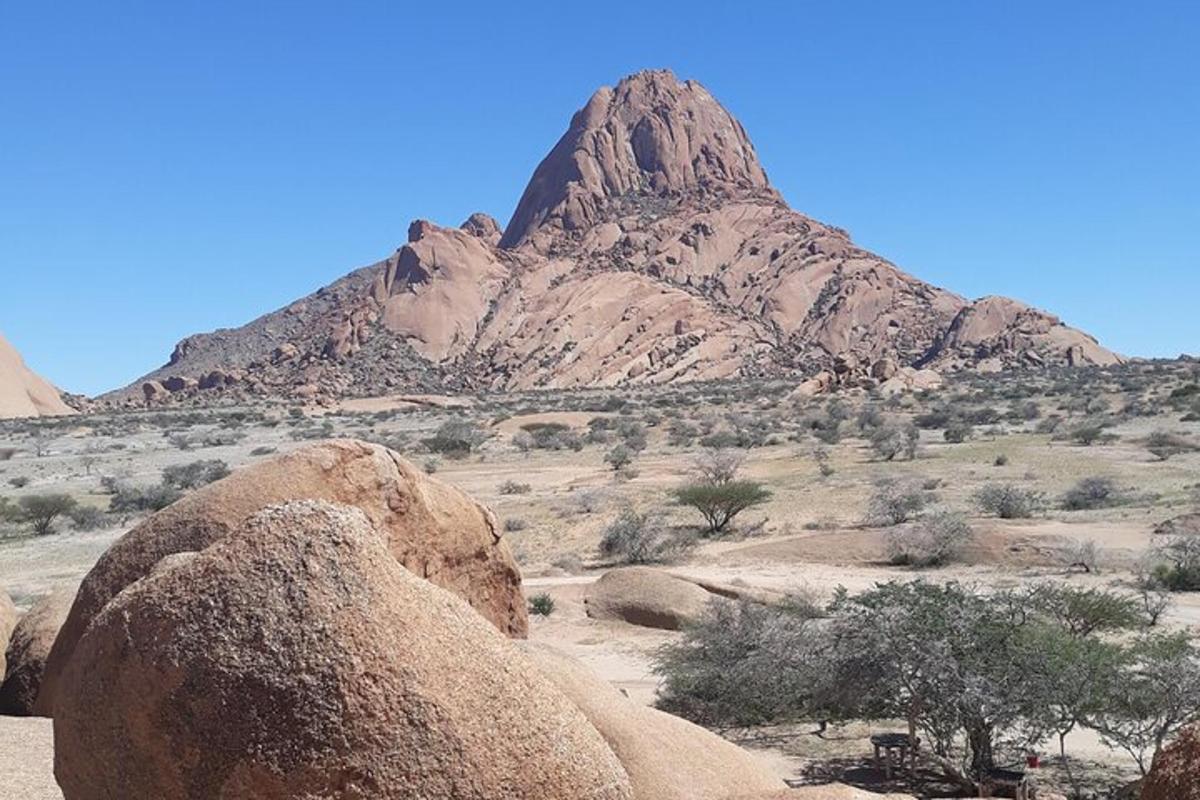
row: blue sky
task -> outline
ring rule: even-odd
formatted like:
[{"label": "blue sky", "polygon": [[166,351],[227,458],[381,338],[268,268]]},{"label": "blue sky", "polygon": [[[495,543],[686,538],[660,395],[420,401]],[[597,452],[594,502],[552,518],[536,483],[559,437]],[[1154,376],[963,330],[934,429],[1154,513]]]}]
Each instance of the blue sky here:
[{"label": "blue sky", "polygon": [[969,296],[1005,293],[1051,310],[1123,353],[1166,356],[1200,350],[1200,3],[970,1],[726,3],[549,3],[243,2],[47,3],[0,0],[0,328],[33,367],[67,390],[94,393],[117,387],[164,363],[177,339],[191,333],[244,323],[394,250],[414,217],[455,225],[477,209],[506,222],[530,173],[593,90],[641,68],[665,67],[703,82],[744,123],[772,180],[795,208],[849,230],[856,240],[924,279]]}]

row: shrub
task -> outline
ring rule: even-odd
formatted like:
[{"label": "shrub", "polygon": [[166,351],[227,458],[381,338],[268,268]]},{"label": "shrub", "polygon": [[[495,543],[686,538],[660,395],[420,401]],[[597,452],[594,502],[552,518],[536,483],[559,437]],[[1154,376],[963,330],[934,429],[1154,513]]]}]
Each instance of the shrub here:
[{"label": "shrub", "polygon": [[188,490],[198,488],[230,475],[230,470],[226,462],[218,459],[211,460],[200,460],[180,465],[176,465],[165,468],[162,473],[162,484],[171,487],[182,490]]},{"label": "shrub", "polygon": [[521,495],[530,493],[532,489],[531,485],[527,483],[521,483],[511,480],[507,480],[499,486],[498,492],[502,495]]},{"label": "shrub", "polygon": [[1065,493],[1061,500],[1061,507],[1065,510],[1090,510],[1108,507],[1119,504],[1122,500],[1120,493],[1112,479],[1105,477],[1089,477],[1081,480]]},{"label": "shrub", "polygon": [[555,608],[555,600],[547,593],[540,593],[529,598],[529,613],[539,616],[547,617],[552,614]]},{"label": "shrub", "polygon": [[1159,460],[1165,461],[1173,456],[1191,452],[1200,451],[1200,445],[1193,441],[1179,434],[1162,431],[1155,431],[1146,439],[1146,449]]},{"label": "shrub", "polygon": [[680,555],[692,546],[693,542],[690,537],[674,534],[667,529],[660,516],[652,513],[641,514],[631,509],[625,509],[606,528],[599,545],[600,552],[603,556],[632,564],[656,563],[670,560]]},{"label": "shrub", "polygon": [[527,441],[523,438],[518,442],[518,436],[514,436],[514,444],[520,449],[524,450],[530,448],[556,451],[566,449],[578,452],[584,447],[584,441],[582,436],[565,425],[560,423],[547,422],[549,423],[528,423],[522,426],[522,430],[528,437]]},{"label": "shrub", "polygon": [[701,513],[707,524],[707,533],[712,534],[723,532],[736,516],[746,509],[764,502],[771,497],[771,492],[758,482],[745,480],[735,480],[721,485],[693,484],[674,490],[674,498],[678,504],[694,508]]},{"label": "shrub", "polygon": [[611,467],[614,472],[619,472],[629,466],[633,459],[634,454],[625,444],[619,444],[604,455],[604,461]]},{"label": "shrub", "polygon": [[433,436],[421,441],[430,452],[445,455],[451,458],[463,458],[469,455],[488,438],[488,434],[471,421],[454,419],[447,421],[440,426]]},{"label": "shrub", "polygon": [[277,453],[277,448],[270,446],[259,446],[251,450],[249,455],[255,457],[259,457]]},{"label": "shrub", "polygon": [[870,438],[871,447],[879,457],[887,461],[895,460],[899,456],[911,459],[915,457],[919,440],[919,433],[915,426],[885,425],[875,429]]},{"label": "shrub", "polygon": [[1169,539],[1157,548],[1154,555],[1161,562],[1154,568],[1150,585],[1174,592],[1183,592],[1200,591],[1200,537],[1188,536],[1177,536]]},{"label": "shrub", "polygon": [[504,530],[507,532],[517,532],[522,531],[528,528],[528,522],[522,518],[513,517],[511,518],[506,518],[504,524]]},{"label": "shrub", "polygon": [[1039,493],[1009,484],[989,484],[978,490],[974,496],[975,502],[983,512],[995,515],[1003,519],[1019,519],[1031,517],[1042,501]]},{"label": "shrub", "polygon": [[953,560],[973,536],[973,530],[962,516],[953,512],[941,512],[928,515],[914,525],[894,530],[889,536],[887,542],[888,557],[892,564],[922,567],[940,566]]},{"label": "shrub", "polygon": [[127,485],[118,485],[115,492],[110,500],[110,512],[119,513],[131,513],[147,511],[158,511],[172,504],[182,496],[182,492],[174,487],[159,484],[155,486],[143,487],[138,487]]},{"label": "shrub", "polygon": [[888,527],[908,522],[922,510],[928,502],[926,496],[919,490],[890,481],[883,481],[878,484],[868,503],[865,524],[871,527]]},{"label": "shrub", "polygon": [[54,533],[54,523],[58,517],[71,512],[76,506],[76,501],[68,495],[62,494],[27,495],[18,500],[18,507],[20,511],[22,521],[29,523],[35,535],[42,536]]},{"label": "shrub", "polygon": [[973,437],[975,432],[973,426],[967,422],[962,420],[956,420],[947,425],[943,433],[944,440],[949,443],[962,443]]},{"label": "shrub", "polygon": [[1080,445],[1087,446],[1115,441],[1117,437],[1113,434],[1106,433],[1104,423],[1084,423],[1073,428],[1069,434],[1070,439]]},{"label": "shrub", "polygon": [[80,531],[92,531],[108,525],[108,516],[100,509],[93,506],[79,505],[67,513],[74,529]]},{"label": "shrub", "polygon": [[8,483],[15,488],[22,488],[26,486],[30,483],[30,478],[26,476],[14,476],[8,480]]}]

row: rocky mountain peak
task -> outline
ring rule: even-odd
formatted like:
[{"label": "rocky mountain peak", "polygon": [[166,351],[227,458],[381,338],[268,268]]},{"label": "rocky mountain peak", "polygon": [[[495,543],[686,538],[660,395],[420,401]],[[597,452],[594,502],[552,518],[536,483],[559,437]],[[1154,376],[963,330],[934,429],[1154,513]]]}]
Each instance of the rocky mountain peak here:
[{"label": "rocky mountain peak", "polygon": [[610,200],[631,195],[674,197],[689,195],[714,195],[728,197],[751,195],[777,197],[741,124],[696,80],[679,81],[669,70],[639,72],[620,81],[615,88],[602,87],[572,119],[568,130],[536,169],[501,240],[501,247],[517,247],[542,227],[568,231],[585,230],[602,221]]}]

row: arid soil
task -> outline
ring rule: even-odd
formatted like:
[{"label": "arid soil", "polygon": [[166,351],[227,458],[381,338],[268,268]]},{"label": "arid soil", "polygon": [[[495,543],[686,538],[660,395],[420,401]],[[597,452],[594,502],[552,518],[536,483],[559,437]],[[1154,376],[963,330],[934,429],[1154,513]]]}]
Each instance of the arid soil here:
[{"label": "arid soil", "polygon": [[[604,530],[625,506],[659,513],[674,530],[696,530],[699,517],[670,501],[669,491],[689,478],[708,438],[726,431],[742,440],[710,440],[744,456],[742,474],[771,489],[770,501],[744,512],[727,535],[708,539],[664,569],[693,578],[792,593],[823,604],[839,585],[855,591],[889,579],[967,582],[990,588],[1043,580],[1132,591],[1134,573],[1156,546],[1155,526],[1200,505],[1200,452],[1181,452],[1163,461],[1146,450],[1146,437],[1159,430],[1200,441],[1200,423],[1170,398],[1196,380],[1195,364],[1178,362],[1160,368],[1128,367],[1039,377],[971,378],[931,393],[888,400],[861,392],[839,395],[847,410],[837,442],[815,440],[810,420],[828,414],[831,399],[790,396],[791,386],[766,384],[704,384],[680,388],[437,398],[396,397],[350,403],[337,410],[268,405],[183,412],[90,415],[54,422],[9,422],[0,431],[0,444],[18,451],[0,465],[0,495],[12,502],[33,494],[66,493],[85,506],[108,509],[114,485],[154,485],[167,467],[218,458],[233,469],[321,438],[352,437],[385,443],[492,508],[518,556],[527,598],[544,593],[555,600],[553,614],[531,619],[531,639],[555,643],[639,702],[653,704],[658,681],[654,671],[655,650],[678,633],[588,618],[583,602],[588,586],[613,565],[596,551]],[[8,524],[0,541],[0,584],[23,609],[56,586],[78,582],[109,544],[140,520],[140,513],[105,514],[94,530],[77,530],[64,517],[50,536],[32,537],[20,525]],[[936,505],[966,513],[976,533],[953,565],[919,571],[887,564],[886,528],[864,526],[871,495],[883,479],[922,487]],[[834,726],[822,737],[808,729],[724,731],[759,754],[791,782],[808,782],[837,764],[865,756],[870,725]],[[0,773],[9,778],[3,797],[53,797],[49,726],[45,720],[0,719]],[[860,411],[871,408],[887,420],[906,423],[945,405],[963,412],[994,410],[964,443],[948,443],[940,427],[922,428],[915,459],[886,461],[872,451]],[[1004,520],[982,514],[971,498],[981,486],[999,481],[1042,492],[1043,504],[1030,519]],[[1086,733],[1069,739],[1070,752],[1101,787],[1134,777],[1133,764]],[[1109,477],[1121,492],[1120,503],[1094,510],[1064,511],[1057,499],[1079,480],[1094,476]],[[465,458],[430,452],[429,439],[448,421],[468,421],[486,434]],[[1200,632],[1200,594],[1177,593],[1161,624]],[[544,449],[529,444],[527,434],[549,423],[579,436],[578,448]],[[646,444],[624,471],[616,472],[604,458],[617,444],[641,437]],[[1086,446],[1064,432],[1093,419],[1104,421],[1105,439]],[[1084,542],[1096,545],[1089,572],[1072,565]],[[1051,762],[1042,782],[1056,786],[1058,768]],[[1010,411],[1032,400],[1038,413]],[[1062,417],[1052,431],[1044,420]]]}]

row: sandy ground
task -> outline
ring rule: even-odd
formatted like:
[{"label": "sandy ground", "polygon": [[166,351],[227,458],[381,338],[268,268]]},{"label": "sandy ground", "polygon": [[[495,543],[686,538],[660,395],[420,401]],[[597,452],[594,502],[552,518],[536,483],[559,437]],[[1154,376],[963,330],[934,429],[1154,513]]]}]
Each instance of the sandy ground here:
[{"label": "sandy ground", "polygon": [[50,720],[0,717],[0,800],[61,800],[62,794],[53,778],[53,745],[52,724]]},{"label": "sandy ground", "polygon": [[[828,598],[839,585],[857,591],[887,579],[955,580],[987,586],[1006,586],[1044,579],[1107,587],[1128,586],[1131,566],[1152,546],[1154,524],[1189,509],[1200,478],[1200,453],[1156,463],[1134,442],[1160,423],[1136,420],[1119,429],[1121,440],[1108,446],[1078,447],[1018,425],[1006,434],[950,446],[926,431],[919,459],[890,464],[874,460],[862,440],[848,439],[829,449],[833,475],[822,477],[811,454],[815,444],[781,440],[749,452],[743,474],[765,483],[774,492],[771,501],[738,519],[742,533],[704,544],[672,570],[698,578]],[[54,433],[35,456],[28,441],[12,436],[24,451],[0,465],[0,494],[12,500],[33,492],[68,492],[84,505],[107,506],[99,478],[105,474],[136,483],[154,483],[166,466],[219,458],[234,468],[305,444],[310,433],[415,443],[452,414],[472,414],[493,435],[480,452],[464,460],[411,456],[494,508],[522,564],[528,595],[547,591],[557,602],[553,616],[533,619],[532,637],[565,649],[640,703],[652,703],[659,683],[653,671],[654,652],[676,634],[588,619],[582,601],[587,585],[602,572],[595,549],[605,527],[623,506],[659,510],[669,524],[683,528],[696,520],[666,500],[668,490],[685,480],[701,447],[669,447],[663,428],[649,427],[649,447],[635,459],[636,476],[618,481],[602,459],[609,445],[589,445],[582,450],[518,452],[510,438],[529,423],[557,422],[584,432],[592,417],[619,415],[566,409],[501,415],[481,408],[438,410],[412,398],[354,402],[318,417],[298,419],[275,408],[265,420],[243,424],[159,421],[97,434],[85,421]],[[860,527],[869,494],[881,477],[933,486],[937,505],[969,512],[978,535],[956,566],[920,573],[884,564],[885,532]],[[138,520],[130,517],[93,532],[62,531],[49,537],[0,539],[0,584],[22,608],[61,584],[77,583],[113,540]],[[1135,497],[1123,506],[1091,512],[1045,511],[1032,520],[999,521],[970,512],[972,493],[987,482],[1003,481],[1039,489],[1051,500],[1083,476],[1109,475]],[[0,719],[0,799],[53,797],[50,727],[45,721]],[[817,760],[863,754],[872,727],[858,724],[819,739],[806,731],[754,731],[735,736],[787,778],[798,779]],[[1103,769],[1127,774],[1129,763],[1083,732],[1068,740],[1075,757],[1103,763]],[[1097,543],[1103,568],[1095,575],[1068,571],[1064,555],[1081,540]],[[1200,595],[1178,595],[1165,623],[1200,630]],[[1177,427],[1200,439],[1200,423]],[[181,434],[198,442],[184,450],[179,446]],[[501,487],[510,483],[522,485],[520,494]]]}]

